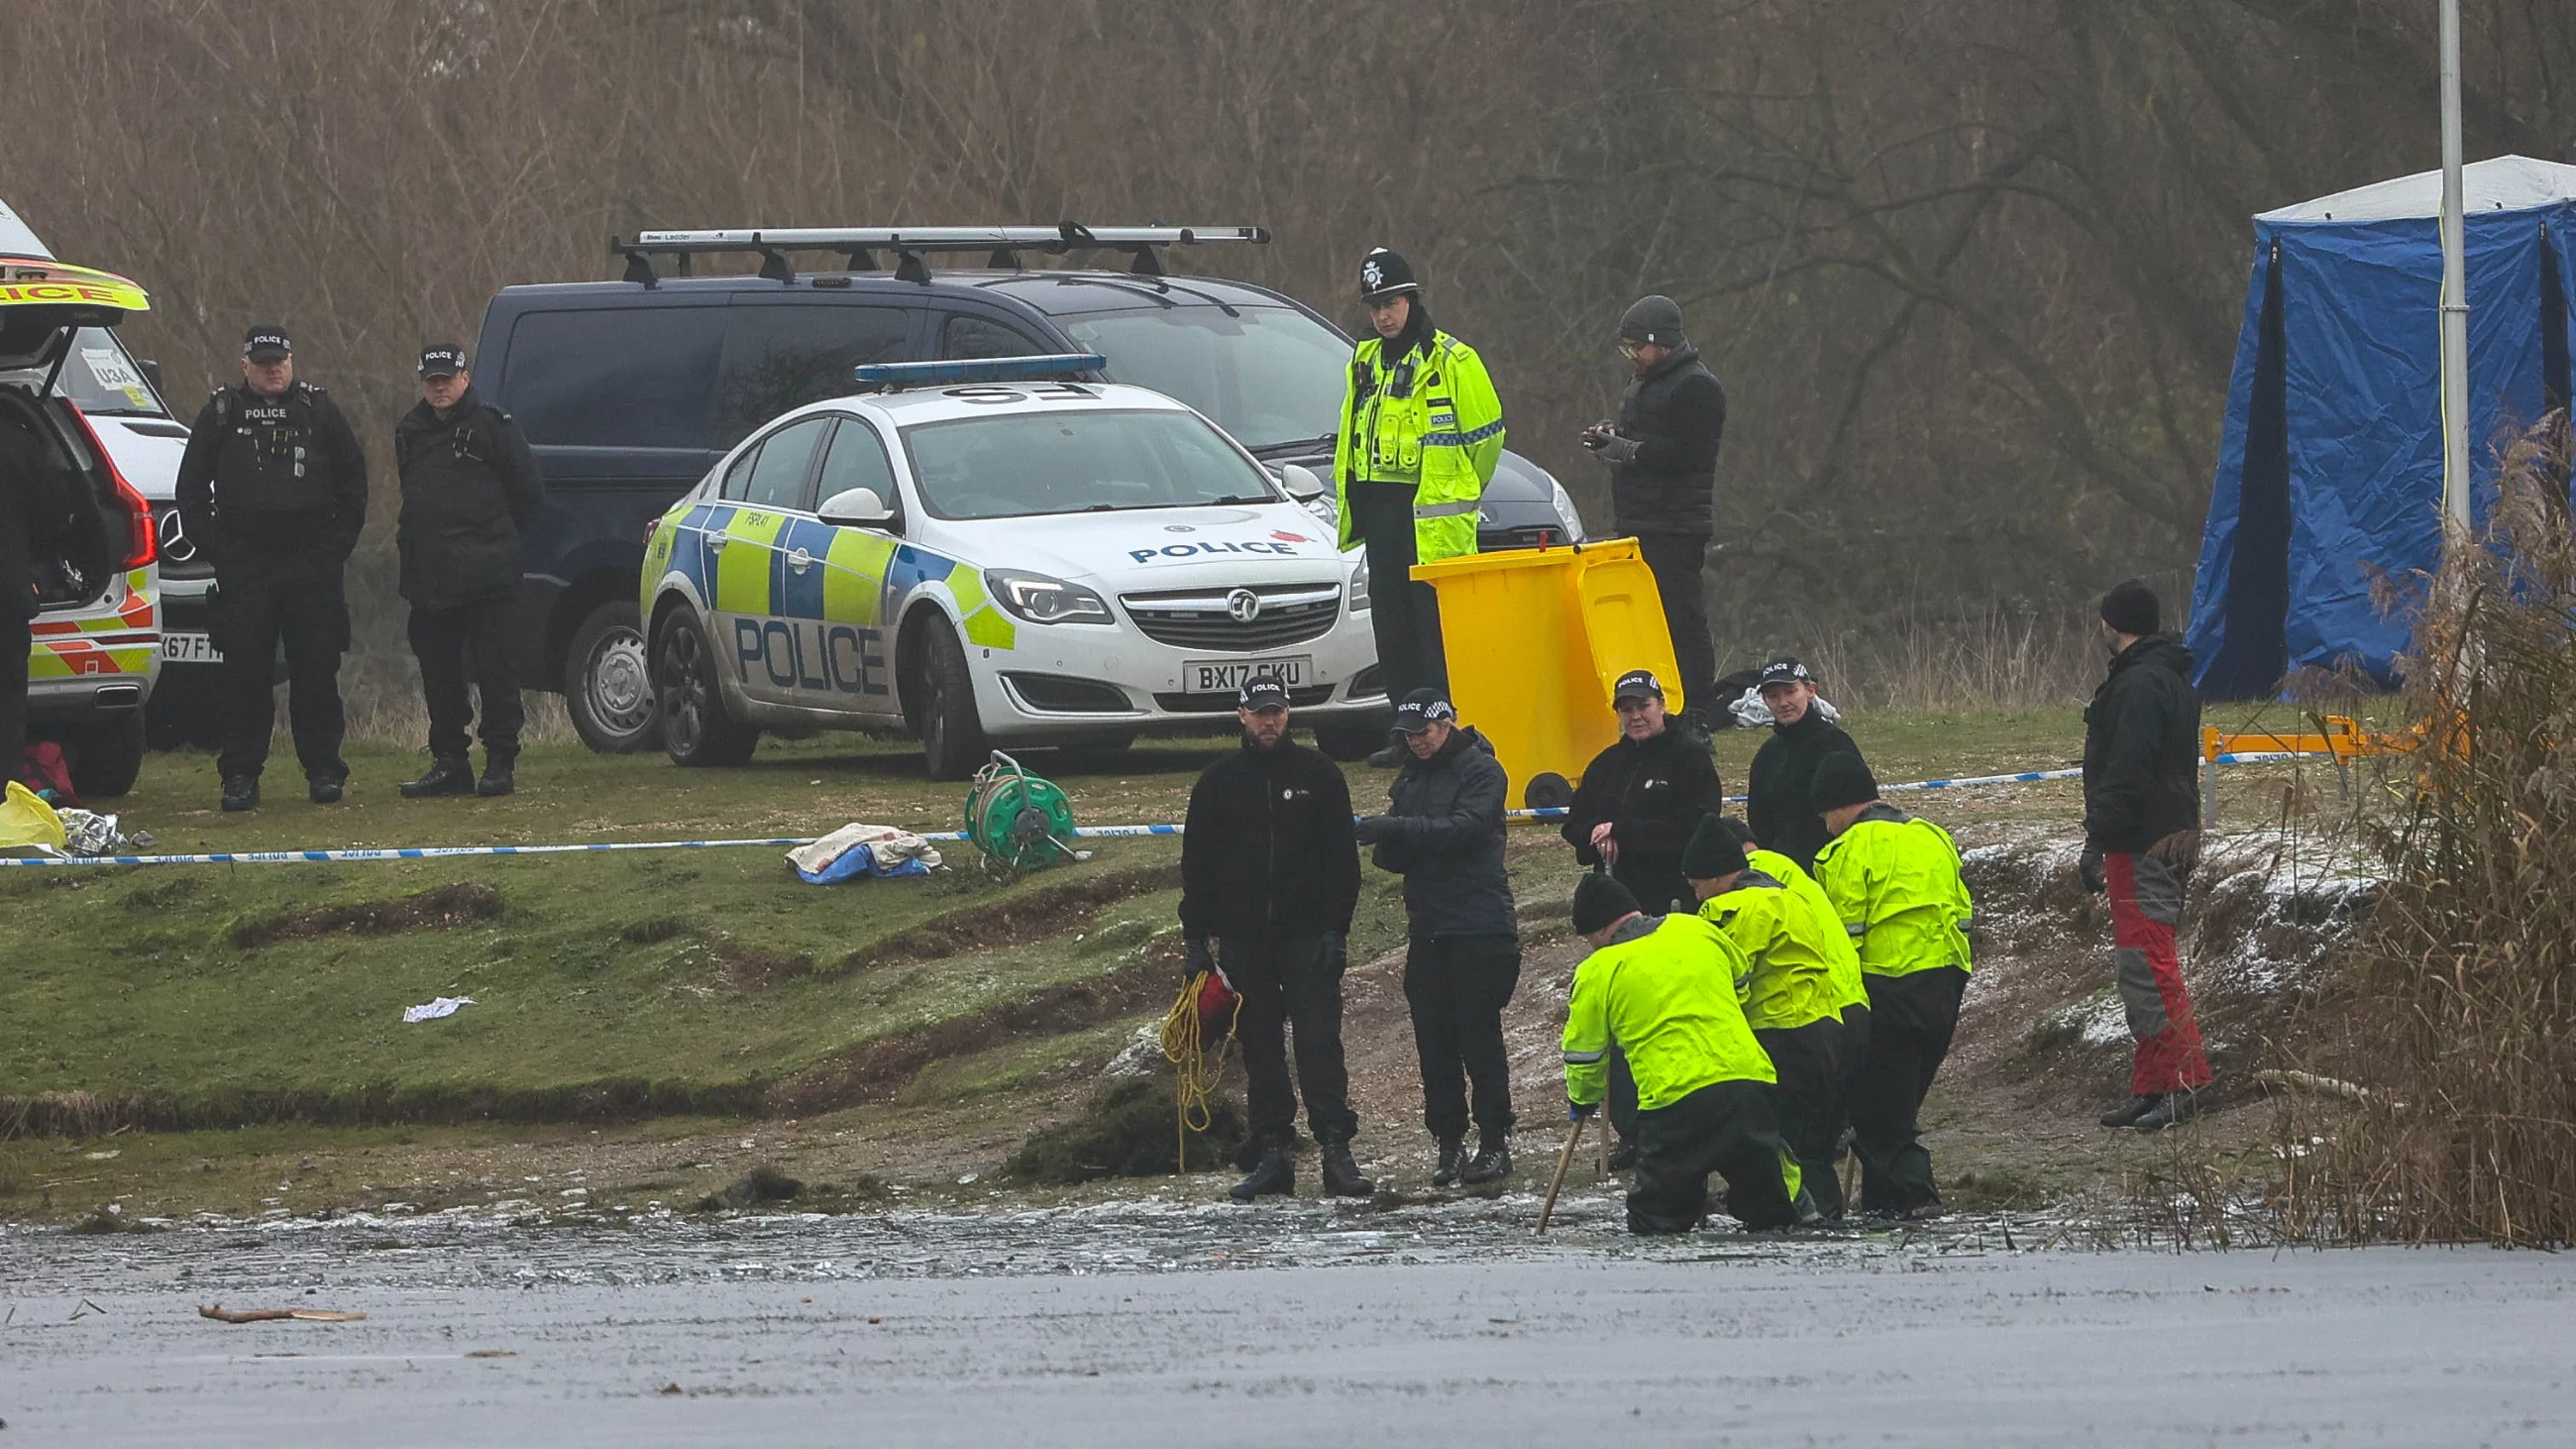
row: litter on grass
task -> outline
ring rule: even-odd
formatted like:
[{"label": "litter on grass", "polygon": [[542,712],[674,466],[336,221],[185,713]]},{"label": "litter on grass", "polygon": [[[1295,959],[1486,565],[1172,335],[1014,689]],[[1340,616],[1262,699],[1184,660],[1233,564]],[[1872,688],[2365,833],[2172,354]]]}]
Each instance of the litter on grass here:
[{"label": "litter on grass", "polygon": [[830,884],[862,875],[889,877],[925,875],[942,865],[940,854],[928,840],[917,834],[893,827],[853,823],[787,853],[787,859],[804,881],[811,884]]},{"label": "litter on grass", "polygon": [[403,1020],[407,1023],[415,1023],[452,1016],[464,1005],[475,1004],[475,999],[470,997],[439,997],[428,1003],[407,1007],[403,1013]]}]

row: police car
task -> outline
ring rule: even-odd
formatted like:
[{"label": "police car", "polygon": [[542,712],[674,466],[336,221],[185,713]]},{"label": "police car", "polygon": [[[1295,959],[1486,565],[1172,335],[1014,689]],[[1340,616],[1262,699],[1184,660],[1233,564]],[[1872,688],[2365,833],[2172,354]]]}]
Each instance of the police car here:
[{"label": "police car", "polygon": [[1274,476],[1203,415],[1142,387],[1073,380],[1103,359],[1074,356],[859,366],[858,383],[878,390],[795,408],[753,433],[663,515],[648,533],[640,605],[668,754],[683,766],[743,762],[763,730],[906,728],[920,738],[934,779],[964,779],[997,743],[1119,746],[1146,732],[1229,718],[1237,689],[1257,671],[1282,676],[1300,713],[1339,754],[1373,747],[1386,705],[1371,636],[1365,562],[1341,553],[1316,504],[1321,482],[1301,467]]}]

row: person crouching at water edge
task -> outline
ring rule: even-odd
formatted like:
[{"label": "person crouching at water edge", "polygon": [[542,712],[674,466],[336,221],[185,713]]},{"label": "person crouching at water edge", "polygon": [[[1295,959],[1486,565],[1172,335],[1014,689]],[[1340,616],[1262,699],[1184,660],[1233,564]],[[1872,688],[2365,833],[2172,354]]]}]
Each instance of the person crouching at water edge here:
[{"label": "person crouching at water edge", "polygon": [[1605,1059],[1614,1042],[1623,1049],[1639,1089],[1637,1160],[1627,1200],[1628,1230],[1639,1235],[1689,1233],[1709,1214],[1709,1173],[1726,1179],[1726,1210],[1750,1228],[1765,1229],[1816,1221],[1819,1215],[1803,1190],[1800,1170],[1781,1139],[1774,1100],[1776,1073],[1737,1004],[1736,982],[1751,969],[1742,951],[1713,924],[1691,914],[1645,915],[1627,887],[1597,873],[1583,878],[1573,898],[1572,926],[1594,949],[1577,969],[1562,1043],[1570,1121],[1597,1111],[1606,1093]]}]

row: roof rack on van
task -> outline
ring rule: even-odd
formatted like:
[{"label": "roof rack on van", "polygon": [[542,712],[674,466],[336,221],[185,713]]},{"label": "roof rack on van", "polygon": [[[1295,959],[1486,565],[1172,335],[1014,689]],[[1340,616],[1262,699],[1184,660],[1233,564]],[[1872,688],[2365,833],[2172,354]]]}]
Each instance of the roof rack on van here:
[{"label": "roof rack on van", "polygon": [[1019,268],[1019,251],[1030,250],[1057,255],[1086,250],[1121,250],[1133,255],[1133,273],[1163,276],[1158,248],[1220,242],[1269,243],[1272,234],[1258,226],[1186,227],[1148,226],[1087,227],[1069,220],[1053,226],[821,228],[641,231],[631,241],[610,236],[609,251],[627,260],[623,280],[653,287],[658,279],[650,259],[657,254],[677,257],[679,274],[686,275],[694,254],[757,253],[763,258],[759,276],[786,283],[796,276],[785,254],[795,251],[843,251],[850,271],[880,271],[875,252],[889,248],[897,253],[896,279],[924,284],[931,278],[924,254],[937,252],[989,251],[991,267]]}]

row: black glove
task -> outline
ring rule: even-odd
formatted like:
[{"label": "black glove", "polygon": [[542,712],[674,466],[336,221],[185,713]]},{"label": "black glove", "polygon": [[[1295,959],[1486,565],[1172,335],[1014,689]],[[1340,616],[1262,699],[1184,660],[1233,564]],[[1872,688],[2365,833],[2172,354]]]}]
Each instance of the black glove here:
[{"label": "black glove", "polygon": [[1623,464],[1633,462],[1639,454],[1640,442],[1635,439],[1611,435],[1598,447],[1598,453],[1604,460]]},{"label": "black glove", "polygon": [[1567,1106],[1567,1121],[1572,1122],[1579,1122],[1587,1119],[1597,1111],[1598,1104],[1583,1104],[1574,1102],[1569,1099]]},{"label": "black glove", "polygon": [[1604,419],[1588,427],[1582,434],[1580,440],[1585,448],[1598,452],[1616,433],[1616,423],[1612,420]]},{"label": "black glove", "polygon": [[2090,893],[2100,894],[2106,891],[2107,883],[2103,865],[2104,853],[2100,846],[2088,843],[2079,857],[2078,870],[2079,877],[2086,890]]},{"label": "black glove", "polygon": [[1218,968],[1206,937],[1199,935],[1186,935],[1184,943],[1185,969],[1185,980],[1194,980],[1204,973],[1213,972]]},{"label": "black glove", "polygon": [[1402,839],[1409,833],[1409,819],[1402,817],[1378,815],[1365,817],[1356,822],[1354,827],[1355,841],[1362,846],[1374,846],[1389,840]]}]

